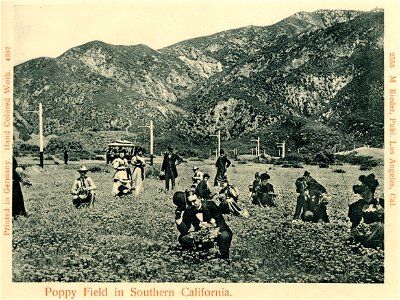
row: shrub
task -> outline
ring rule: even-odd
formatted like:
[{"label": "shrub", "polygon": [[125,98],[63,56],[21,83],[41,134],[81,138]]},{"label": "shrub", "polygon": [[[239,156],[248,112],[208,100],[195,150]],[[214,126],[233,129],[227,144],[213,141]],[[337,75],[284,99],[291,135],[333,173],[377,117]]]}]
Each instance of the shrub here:
[{"label": "shrub", "polygon": [[81,149],[83,150],[70,151],[69,154],[69,160],[72,161],[77,161],[81,160],[90,159],[92,158],[92,154],[88,151]]},{"label": "shrub", "polygon": [[88,169],[89,171],[94,173],[98,172],[102,172],[104,168],[104,166],[100,167],[102,166],[96,165],[92,165],[94,166],[90,166]]},{"label": "shrub", "polygon": [[193,149],[189,149],[191,148],[187,149],[181,149],[177,151],[177,152],[179,156],[190,157],[195,157],[199,155],[197,150]]},{"label": "shrub", "polygon": [[40,150],[39,146],[35,145],[32,145],[23,143],[21,145],[20,143],[19,151],[24,154],[31,154],[38,153]]},{"label": "shrub", "polygon": [[364,165],[364,167],[375,167],[382,163],[382,161],[378,159],[375,159],[371,156],[367,156],[357,155],[354,153],[349,153],[351,154],[336,156],[336,159],[344,163],[347,163],[355,165]]},{"label": "shrub", "polygon": [[364,171],[371,170],[372,168],[372,166],[367,164],[362,164],[361,166],[360,164],[359,170]]},{"label": "shrub", "polygon": [[334,154],[328,151],[320,151],[315,155],[314,160],[315,162],[323,164],[330,164],[334,162],[335,160]]},{"label": "shrub", "polygon": [[207,153],[203,152],[199,154],[198,157],[200,159],[209,159],[209,155]]},{"label": "shrub", "polygon": [[160,169],[158,165],[157,168],[154,164],[153,166],[146,166],[145,171],[145,177],[148,178],[158,178],[160,174]]},{"label": "shrub", "polygon": [[312,157],[308,154],[299,153],[293,152],[294,153],[289,153],[285,156],[285,160],[289,161],[290,162],[298,162],[309,163],[312,159]]}]

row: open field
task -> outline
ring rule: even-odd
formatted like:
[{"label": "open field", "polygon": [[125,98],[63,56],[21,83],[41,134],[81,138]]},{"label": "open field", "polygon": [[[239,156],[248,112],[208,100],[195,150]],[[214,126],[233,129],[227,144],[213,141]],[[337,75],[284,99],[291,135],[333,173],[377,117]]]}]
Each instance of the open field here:
[{"label": "open field", "polygon": [[[316,166],[307,166],[303,169],[282,168],[278,166],[251,163],[241,164],[233,161],[233,166],[228,171],[228,178],[241,192],[239,202],[242,207],[249,207],[250,219],[229,216],[225,217],[234,234],[231,249],[231,264],[216,258],[212,255],[200,258],[198,253],[176,250],[178,233],[174,221],[174,206],[172,202],[172,192],[162,193],[163,182],[153,178],[147,178],[144,183],[144,192],[137,200],[132,196],[122,199],[111,197],[112,173],[103,163],[95,163],[100,167],[98,172],[88,172],[98,186],[96,206],[88,209],[74,209],[69,189],[77,175],[78,165],[49,165],[42,169],[35,166],[26,170],[33,184],[31,188],[23,188],[29,218],[20,218],[13,222],[13,281],[81,282],[85,281],[98,282],[383,282],[384,251],[363,248],[355,249],[346,244],[350,226],[347,216],[347,205],[358,198],[351,190],[352,185],[357,183],[358,175],[374,172],[380,183],[376,196],[383,196],[383,167],[377,167],[368,172],[359,171],[357,166],[333,166],[329,169],[321,169]],[[297,197],[294,183],[297,177],[302,175],[305,169],[311,172],[312,176],[325,186],[333,199],[328,206],[329,224],[291,224]],[[263,172],[268,170],[277,195],[277,208],[264,208],[252,206],[248,194],[248,186],[252,181],[256,171]],[[178,167],[179,176],[177,190],[184,190],[191,182],[192,166],[198,165],[203,172],[209,172],[213,180],[215,173],[212,161],[189,160]],[[334,168],[343,169],[347,173],[334,173]]]}]

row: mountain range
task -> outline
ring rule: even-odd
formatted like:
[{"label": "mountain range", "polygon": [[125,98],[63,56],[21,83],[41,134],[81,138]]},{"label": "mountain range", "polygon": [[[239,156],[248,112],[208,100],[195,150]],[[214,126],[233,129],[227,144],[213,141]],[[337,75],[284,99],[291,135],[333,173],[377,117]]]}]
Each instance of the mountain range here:
[{"label": "mountain range", "polygon": [[248,145],[251,139],[261,137],[263,148],[273,151],[277,142],[286,141],[289,151],[315,152],[341,145],[343,149],[356,143],[382,147],[384,140],[384,10],[377,9],[372,11],[324,10],[297,13],[275,24],[268,26],[249,26],[183,41],[156,51],[145,45],[112,45],[99,41],[93,41],[70,49],[57,58],[40,57],[14,67],[14,124],[19,141],[28,140],[32,134],[37,132],[37,115],[26,112],[35,109],[40,101],[45,109],[44,135],[64,135],[84,131],[123,131],[137,134],[138,142],[145,142],[147,137],[138,128],[154,120],[156,144],[172,143],[187,147],[200,147],[215,144],[215,138],[210,136],[220,130],[223,141],[232,146]]}]

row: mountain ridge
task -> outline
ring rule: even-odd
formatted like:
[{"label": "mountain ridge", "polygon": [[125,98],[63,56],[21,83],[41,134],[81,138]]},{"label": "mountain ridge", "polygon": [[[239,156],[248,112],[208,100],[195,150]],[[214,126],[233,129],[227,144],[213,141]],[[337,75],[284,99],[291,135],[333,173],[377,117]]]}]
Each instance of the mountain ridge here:
[{"label": "mountain ridge", "polygon": [[[144,45],[112,45],[99,41],[92,41],[68,50],[56,58],[38,58],[16,66],[14,75],[15,127],[26,138],[36,129],[34,117],[23,112],[32,108],[39,102],[44,102],[46,114],[45,134],[61,134],[74,131],[89,130],[132,130],[152,119],[157,120],[157,134],[166,136],[174,131],[175,138],[183,143],[190,136],[189,140],[212,143],[208,136],[220,128],[227,139],[240,141],[260,132],[274,133],[273,140],[290,139],[289,146],[294,149],[319,150],[309,135],[303,140],[296,137],[296,132],[286,125],[294,122],[300,131],[310,131],[310,123],[326,133],[322,138],[329,138],[328,146],[339,143],[345,145],[350,136],[360,142],[383,146],[383,11],[375,10],[370,12],[335,10],[319,10],[311,13],[299,12],[270,26],[248,26],[187,40],[156,50]],[[304,120],[297,123],[296,118]]]}]

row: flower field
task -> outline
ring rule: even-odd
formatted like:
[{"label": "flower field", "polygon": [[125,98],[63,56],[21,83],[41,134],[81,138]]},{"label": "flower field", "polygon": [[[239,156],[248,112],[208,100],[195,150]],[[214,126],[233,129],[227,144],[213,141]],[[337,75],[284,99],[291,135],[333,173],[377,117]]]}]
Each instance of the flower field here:
[{"label": "flower field", "polygon": [[[62,165],[46,166],[43,170],[33,166],[26,170],[33,184],[31,188],[23,188],[29,218],[20,217],[13,222],[13,280],[17,282],[267,282],[316,282],[367,283],[384,281],[384,251],[351,246],[346,243],[350,228],[350,223],[347,218],[347,204],[358,199],[350,190],[360,174],[368,174],[353,166],[340,166],[346,173],[337,173],[330,169],[320,169],[316,166],[306,166],[313,177],[326,187],[332,198],[328,206],[329,224],[291,223],[296,203],[295,179],[303,174],[305,169],[281,168],[277,166],[251,163],[238,165],[235,161],[228,172],[229,181],[238,187],[241,193],[238,204],[249,209],[250,215],[248,219],[232,216],[224,216],[234,234],[231,249],[231,259],[229,263],[216,257],[213,251],[207,253],[182,251],[177,245],[178,232],[174,222],[173,192],[166,193],[162,191],[164,183],[154,178],[147,178],[144,183],[144,193],[138,198],[130,196],[118,200],[111,195],[112,172],[103,165],[88,174],[97,184],[97,200],[93,208],[74,209],[70,192],[71,183],[79,175],[76,171],[79,165]],[[248,186],[252,181],[256,171],[263,172],[268,170],[277,195],[277,208],[264,208],[252,206],[248,194]],[[216,175],[211,161],[202,162],[189,160],[178,167],[179,176],[177,190],[183,190],[191,184],[191,167],[198,164],[202,171]],[[381,185],[378,189],[377,196],[383,196],[383,167],[377,167],[372,170],[376,175]]]}]

